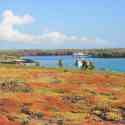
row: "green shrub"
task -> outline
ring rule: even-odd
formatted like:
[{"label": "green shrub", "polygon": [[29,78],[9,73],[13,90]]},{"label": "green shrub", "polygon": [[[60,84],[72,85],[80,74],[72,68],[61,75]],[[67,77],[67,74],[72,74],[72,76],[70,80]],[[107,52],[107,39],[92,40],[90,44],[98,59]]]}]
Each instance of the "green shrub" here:
[{"label": "green shrub", "polygon": [[109,112],[105,113],[105,116],[107,120],[118,121],[123,119],[121,114],[117,112]]}]

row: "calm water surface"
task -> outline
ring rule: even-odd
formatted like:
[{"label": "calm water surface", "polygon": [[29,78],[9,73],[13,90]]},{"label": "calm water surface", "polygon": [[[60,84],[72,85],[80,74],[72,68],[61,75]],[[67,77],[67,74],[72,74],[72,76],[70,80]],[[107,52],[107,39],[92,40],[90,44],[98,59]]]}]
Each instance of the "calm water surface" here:
[{"label": "calm water surface", "polygon": [[[87,57],[84,59],[91,61],[95,64],[96,68],[96,69],[103,70],[109,70],[116,71],[125,72],[125,58],[91,58]],[[58,60],[61,59],[62,59],[64,63],[64,67],[69,68],[76,68],[74,64],[76,59],[77,58],[75,58],[71,56],[29,56],[24,58],[28,58],[36,61],[40,63],[41,66],[52,67],[58,67]]]}]

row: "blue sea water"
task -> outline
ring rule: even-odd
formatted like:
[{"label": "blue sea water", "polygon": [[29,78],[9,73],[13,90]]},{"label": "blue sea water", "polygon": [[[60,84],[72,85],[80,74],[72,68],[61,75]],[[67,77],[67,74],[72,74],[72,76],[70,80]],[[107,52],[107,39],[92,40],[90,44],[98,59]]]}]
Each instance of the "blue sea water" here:
[{"label": "blue sea water", "polygon": [[[85,59],[93,62],[94,63],[97,70],[107,70],[114,71],[125,72],[125,58],[98,58],[86,57]],[[64,67],[69,68],[76,68],[74,64],[76,59],[77,58],[75,58],[72,56],[28,56],[24,58],[26,58],[32,59],[33,60],[39,62],[41,66],[50,67],[58,67],[58,60],[61,59],[62,59],[64,63]]]}]

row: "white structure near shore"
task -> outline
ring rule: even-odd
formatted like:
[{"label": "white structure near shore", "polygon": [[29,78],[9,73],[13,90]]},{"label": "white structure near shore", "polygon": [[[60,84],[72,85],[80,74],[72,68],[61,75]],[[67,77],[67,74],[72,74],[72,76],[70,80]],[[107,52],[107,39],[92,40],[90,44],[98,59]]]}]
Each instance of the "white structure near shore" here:
[{"label": "white structure near shore", "polygon": [[78,53],[73,53],[73,56],[76,57],[88,57],[89,55],[85,53],[81,52],[76,52]]},{"label": "white structure near shore", "polygon": [[30,59],[19,59],[14,62],[18,65],[33,66],[37,66],[38,64],[38,63]]}]

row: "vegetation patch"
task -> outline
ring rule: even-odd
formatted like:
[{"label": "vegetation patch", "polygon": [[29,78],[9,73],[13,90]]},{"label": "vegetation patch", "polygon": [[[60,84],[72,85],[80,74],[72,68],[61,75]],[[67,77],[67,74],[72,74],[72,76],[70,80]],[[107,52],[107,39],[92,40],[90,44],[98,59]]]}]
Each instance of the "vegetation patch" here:
[{"label": "vegetation patch", "polygon": [[87,72],[72,70],[64,71],[64,69],[45,68],[41,68],[35,67],[34,68],[30,67],[2,66],[0,69],[0,124],[3,125],[48,125],[97,125],[95,124],[102,125],[124,125],[125,123],[125,74],[119,73],[100,72],[92,71],[85,71]]}]

